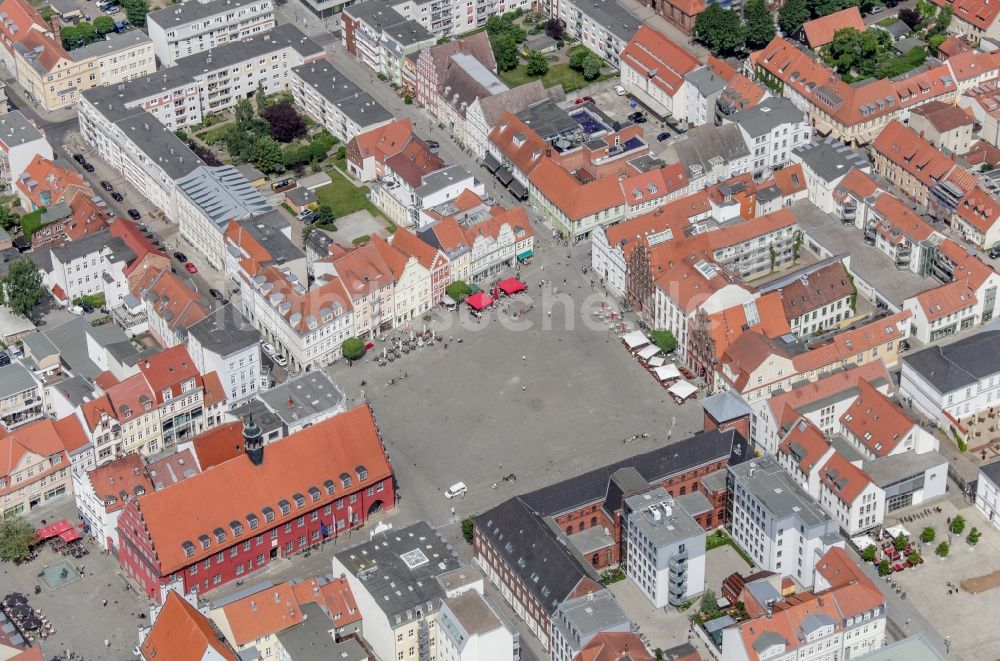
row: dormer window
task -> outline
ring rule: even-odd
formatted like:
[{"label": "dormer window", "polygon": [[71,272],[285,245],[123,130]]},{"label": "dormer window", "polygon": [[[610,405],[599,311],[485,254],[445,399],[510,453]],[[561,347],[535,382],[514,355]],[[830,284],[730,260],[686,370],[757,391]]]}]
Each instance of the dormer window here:
[{"label": "dormer window", "polygon": [[335,483],[331,480],[325,480],[324,483],[324,487],[328,495],[333,495],[335,492]]},{"label": "dormer window", "polygon": [[291,505],[287,500],[280,500],[279,503],[279,508],[282,514],[286,515],[290,513]]},{"label": "dormer window", "polygon": [[315,502],[319,500],[321,496],[321,493],[319,489],[315,487],[311,487],[307,490],[312,501]]},{"label": "dormer window", "polygon": [[115,504],[117,500],[115,496],[108,496],[105,501],[106,506],[111,506]]},{"label": "dormer window", "polygon": [[243,527],[241,523],[237,521],[232,521],[230,524],[230,528],[232,533],[234,537],[236,537],[243,534]]},{"label": "dormer window", "polygon": [[250,530],[254,530],[258,527],[259,521],[258,517],[255,514],[251,513],[246,515],[247,522]]},{"label": "dormer window", "polygon": [[340,480],[344,488],[350,487],[352,483],[352,479],[350,475],[345,472],[340,475]]},{"label": "dormer window", "polygon": [[172,389],[169,388],[162,390],[161,395],[164,400],[168,400],[172,398]]},{"label": "dormer window", "polygon": [[193,543],[189,541],[182,542],[182,547],[184,551],[185,557],[190,557],[194,555],[196,551],[196,547]]},{"label": "dormer window", "polygon": [[221,544],[226,541],[227,537],[225,531],[221,528],[216,528],[213,533],[217,542]]},{"label": "dormer window", "polygon": [[301,494],[297,493],[293,495],[293,499],[297,508],[303,507],[305,503],[305,497]]},{"label": "dormer window", "polygon": [[200,543],[203,550],[207,550],[210,545],[210,538],[206,535],[200,535],[199,538]]},{"label": "dormer window", "polygon": [[367,479],[368,475],[368,472],[365,466],[357,466],[356,469],[356,473],[359,481],[363,481]]},{"label": "dormer window", "polygon": [[269,507],[264,507],[262,511],[263,511],[265,522],[270,522],[274,520],[275,514],[274,510]]}]

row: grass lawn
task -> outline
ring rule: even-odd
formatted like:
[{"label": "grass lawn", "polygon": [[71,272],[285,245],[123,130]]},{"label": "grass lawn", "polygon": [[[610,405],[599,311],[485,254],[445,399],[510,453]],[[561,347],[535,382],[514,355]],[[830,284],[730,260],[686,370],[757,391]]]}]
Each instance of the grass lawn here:
[{"label": "grass lawn", "polygon": [[713,533],[709,534],[706,538],[706,551],[726,545],[731,546],[741,557],[745,561],[753,568],[754,562],[742,547],[723,529],[719,528]]},{"label": "grass lawn", "polygon": [[42,209],[38,209],[21,217],[20,221],[23,233],[26,239],[30,240],[34,233],[41,229],[41,223]]},{"label": "grass lawn", "polygon": [[[593,81],[587,81],[580,72],[571,69],[568,63],[558,63],[550,66],[549,70],[541,79],[546,88],[561,84],[566,94],[594,83],[614,77],[616,73],[609,73],[603,74]],[[508,86],[512,88],[529,83],[537,78],[527,74],[526,64],[522,63],[512,71],[500,72],[500,76]]]},{"label": "grass lawn", "polygon": [[232,124],[222,124],[203,131],[201,131],[195,134],[198,138],[207,144],[213,145],[219,142],[220,136],[229,130]]},{"label": "grass lawn", "polygon": [[896,16],[890,16],[880,20],[876,22],[876,26],[877,25],[884,27],[891,25],[900,19]]},{"label": "grass lawn", "polygon": [[316,190],[318,204],[328,206],[333,210],[335,217],[339,218],[360,210],[366,209],[376,216],[382,216],[381,212],[366,198],[368,188],[355,186],[336,170],[327,170],[332,182]]}]

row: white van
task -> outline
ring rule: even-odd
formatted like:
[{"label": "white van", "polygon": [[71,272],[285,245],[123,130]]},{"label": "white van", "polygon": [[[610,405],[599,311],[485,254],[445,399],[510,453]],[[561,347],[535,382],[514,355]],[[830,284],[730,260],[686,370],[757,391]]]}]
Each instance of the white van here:
[{"label": "white van", "polygon": [[446,490],[444,494],[446,498],[451,499],[458,496],[464,495],[467,491],[467,487],[463,482],[459,482],[454,484]]}]

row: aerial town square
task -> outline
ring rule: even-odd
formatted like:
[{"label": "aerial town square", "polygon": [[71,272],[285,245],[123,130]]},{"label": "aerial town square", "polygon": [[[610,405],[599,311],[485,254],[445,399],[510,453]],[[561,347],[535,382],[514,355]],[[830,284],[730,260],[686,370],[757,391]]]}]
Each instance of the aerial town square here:
[{"label": "aerial town square", "polygon": [[1000,2],[982,0],[59,0],[0,1],[0,661],[928,661],[997,659],[1000,646],[1000,194]]}]

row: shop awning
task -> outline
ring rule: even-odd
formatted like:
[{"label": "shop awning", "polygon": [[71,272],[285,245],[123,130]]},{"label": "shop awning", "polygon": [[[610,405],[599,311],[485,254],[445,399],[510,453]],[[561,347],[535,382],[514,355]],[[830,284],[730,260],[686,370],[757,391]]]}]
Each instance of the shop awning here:
[{"label": "shop awning", "polygon": [[532,257],[533,255],[533,250],[528,250],[521,253],[517,254],[517,259],[523,261]]},{"label": "shop awning", "polygon": [[511,182],[514,178],[512,173],[505,167],[501,167],[497,170],[496,175],[499,181],[505,186],[509,186]]},{"label": "shop awning", "polygon": [[483,162],[484,167],[492,174],[496,172],[498,168],[500,168],[501,164],[497,158],[490,152],[487,152]]},{"label": "shop awning", "polygon": [[512,194],[519,200],[524,200],[528,197],[528,192],[522,183],[519,180],[515,179],[510,182],[509,189]]},{"label": "shop awning", "polygon": [[471,307],[476,310],[482,310],[488,307],[493,303],[493,299],[484,292],[480,291],[471,295],[464,300]]},{"label": "shop awning", "polygon": [[697,392],[697,387],[684,380],[679,380],[668,389],[668,393],[681,401],[685,400]]},{"label": "shop awning", "polygon": [[640,331],[633,331],[622,336],[622,340],[630,350],[634,350],[647,345],[651,343],[649,339]]},{"label": "shop awning", "polygon": [[516,278],[510,277],[498,283],[498,286],[502,292],[508,295],[520,292],[525,290],[526,286]]}]

